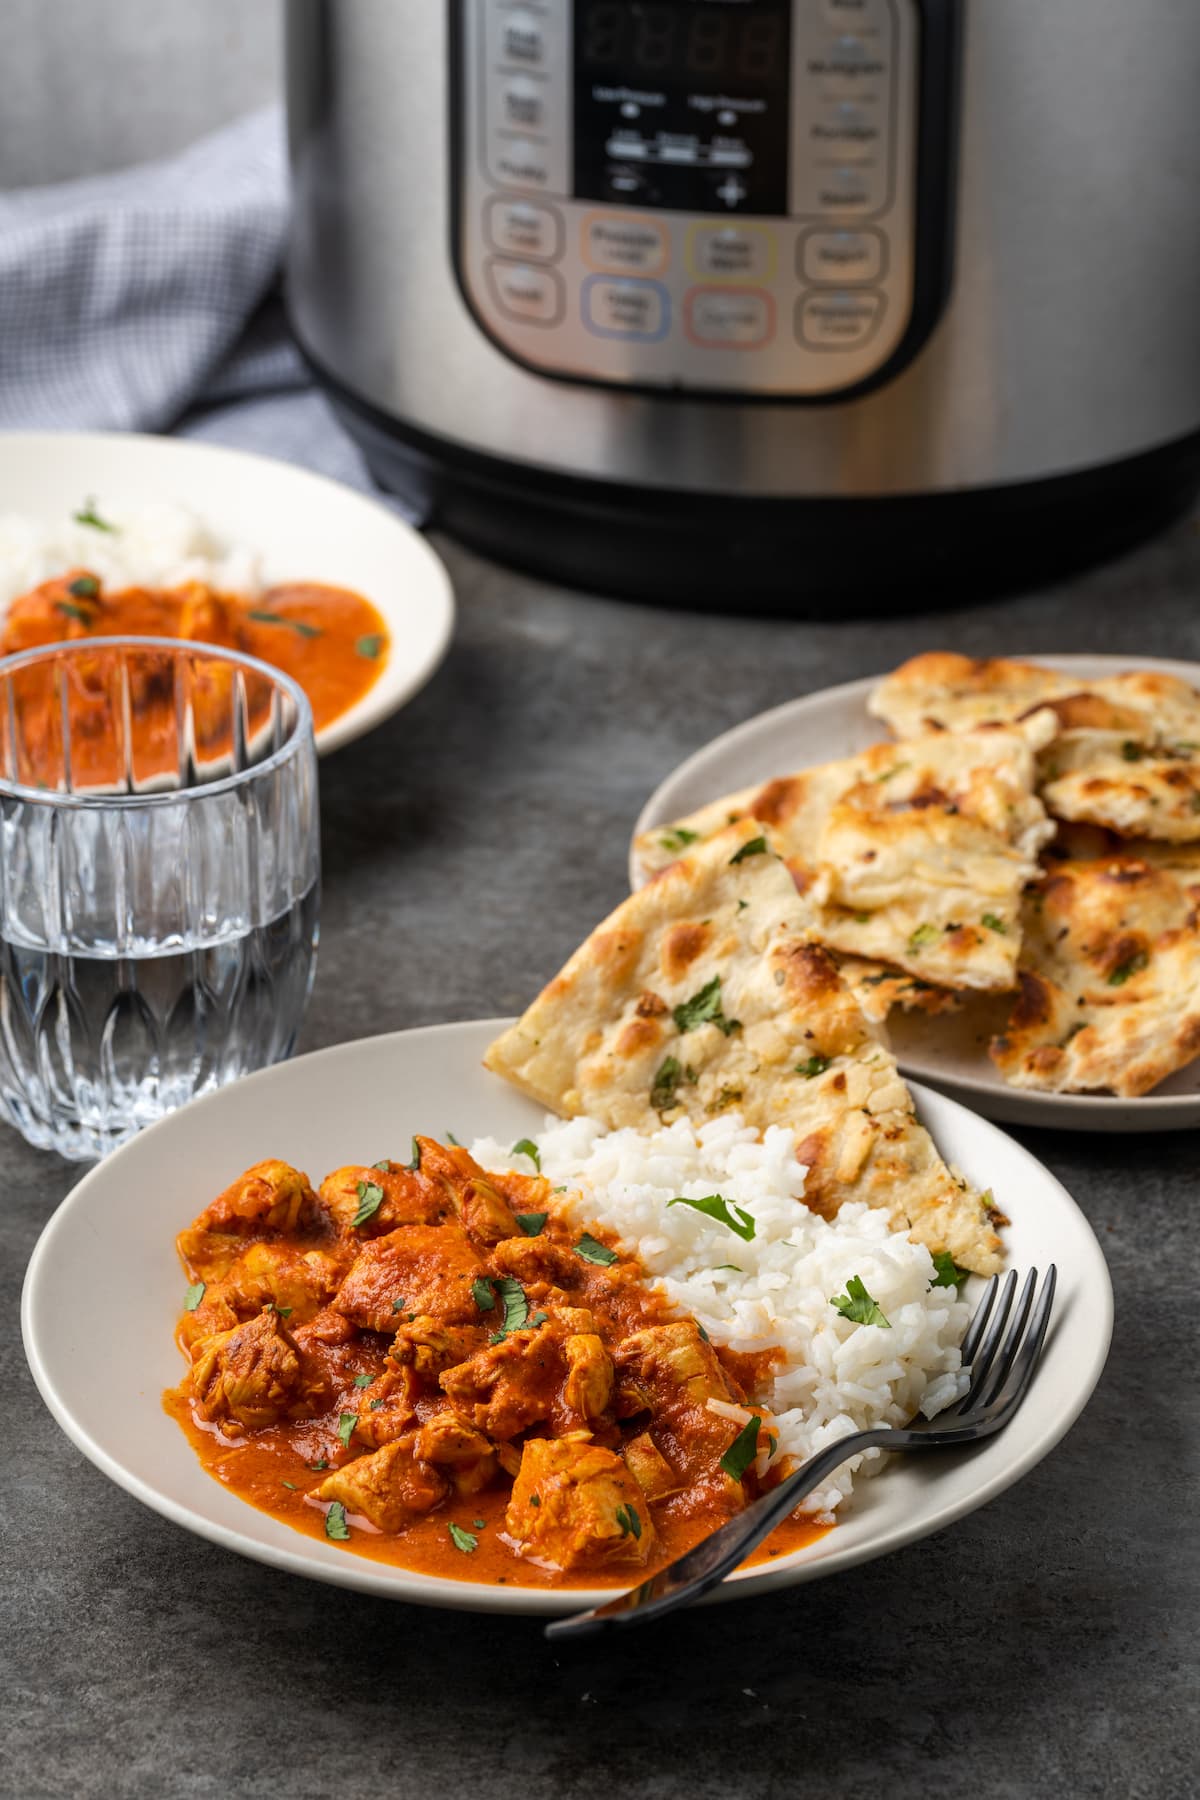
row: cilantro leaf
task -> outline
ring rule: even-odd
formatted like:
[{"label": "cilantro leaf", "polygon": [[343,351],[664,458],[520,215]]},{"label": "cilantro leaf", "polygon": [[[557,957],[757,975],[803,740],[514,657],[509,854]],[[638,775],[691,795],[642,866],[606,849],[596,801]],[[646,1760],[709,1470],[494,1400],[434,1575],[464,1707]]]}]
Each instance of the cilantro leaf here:
[{"label": "cilantro leaf", "polygon": [[369,1410],[377,1410],[383,1408],[386,1403],[385,1398],[379,1397],[369,1401]]},{"label": "cilantro leaf", "polygon": [[448,1130],[444,1133],[448,1144],[454,1147],[463,1147],[453,1132]]},{"label": "cilantro leaf", "polygon": [[94,598],[99,594],[100,584],[98,578],[90,574],[85,574],[68,583],[68,592],[78,598]]},{"label": "cilantro leaf", "polygon": [[661,1113],[675,1104],[677,1088],[683,1072],[680,1063],[676,1058],[668,1056],[661,1065],[654,1078],[650,1093],[650,1104],[655,1111]]},{"label": "cilantro leaf", "polygon": [[713,1023],[727,1036],[740,1029],[740,1021],[726,1019],[723,1011],[721,997],[721,978],[716,976],[689,999],[673,1009],[673,1017],[678,1030],[682,1033],[686,1033],[705,1023]]},{"label": "cilantro leaf", "polygon": [[360,1203],[351,1223],[355,1229],[359,1228],[371,1219],[377,1212],[384,1199],[384,1190],[376,1183],[359,1180],[356,1184],[356,1193]]},{"label": "cilantro leaf", "polygon": [[684,1205],[724,1225],[744,1241],[749,1242],[756,1237],[756,1224],[753,1216],[735,1202],[728,1202],[719,1193],[697,1199],[680,1196],[668,1201],[668,1208],[680,1205]]},{"label": "cilantro leaf", "polygon": [[503,1277],[492,1283],[503,1308],[503,1319],[499,1334],[500,1338],[525,1326],[529,1316],[528,1301],[521,1283],[514,1277]]},{"label": "cilantro leaf", "polygon": [[541,1168],[540,1155],[537,1145],[530,1138],[521,1138],[512,1147],[511,1155],[525,1155],[532,1161],[540,1173]]},{"label": "cilantro leaf", "polygon": [[368,1387],[373,1383],[375,1377],[369,1374],[360,1374],[354,1378],[354,1385],[360,1389]]},{"label": "cilantro leaf", "polygon": [[314,1472],[320,1471],[325,1469],[329,1466],[328,1459],[322,1457],[313,1463],[307,1466]]},{"label": "cilantro leaf", "polygon": [[291,1491],[297,1491],[297,1484],[291,1482],[284,1479],[281,1483],[283,1487]]},{"label": "cilantro leaf", "polygon": [[63,615],[86,627],[93,623],[93,614],[83,607],[69,601],[56,601],[55,608]]},{"label": "cilantro leaf", "polygon": [[281,625],[289,628],[305,639],[311,639],[323,635],[321,629],[306,622],[262,609],[252,609],[247,614],[248,618],[258,623]]},{"label": "cilantro leaf", "polygon": [[185,1310],[189,1312],[195,1311],[203,1299],[206,1289],[206,1283],[202,1280],[189,1285],[185,1292],[184,1305]]},{"label": "cilantro leaf", "polygon": [[536,1213],[519,1213],[514,1215],[521,1232],[528,1237],[536,1237],[542,1233],[549,1215],[545,1211]]},{"label": "cilantro leaf", "polygon": [[574,1247],[575,1253],[585,1260],[597,1265],[608,1266],[618,1261],[617,1253],[596,1240],[590,1233],[584,1233]]},{"label": "cilantro leaf", "polygon": [[412,1139],[412,1157],[410,1163],[405,1166],[408,1172],[417,1172],[421,1166],[421,1147],[416,1135]]},{"label": "cilantro leaf", "polygon": [[622,1536],[631,1535],[636,1539],[640,1539],[642,1532],[642,1524],[636,1508],[630,1503],[625,1503],[616,1508],[615,1517],[621,1528]]},{"label": "cilantro leaf", "polygon": [[830,1058],[819,1054],[812,1056],[803,1063],[796,1065],[793,1072],[807,1079],[813,1079],[826,1071],[830,1066]]},{"label": "cilantro leaf", "polygon": [[89,497],[81,508],[73,514],[74,521],[101,531],[116,534],[118,528],[98,515],[94,498]]},{"label": "cilantro leaf", "polygon": [[340,1414],[337,1434],[344,1448],[348,1448],[350,1438],[359,1422],[357,1413],[343,1411]]},{"label": "cilantro leaf", "polygon": [[335,1541],[347,1541],[350,1536],[350,1530],[346,1520],[345,1507],[341,1502],[335,1501],[330,1504],[325,1517],[325,1533],[328,1538]]},{"label": "cilantro leaf", "polygon": [[768,848],[766,837],[761,835],[746,842],[729,860],[729,865],[734,866],[751,857],[766,853]]},{"label": "cilantro leaf", "polygon": [[985,912],[981,918],[981,922],[985,928],[1002,935],[1007,934],[1007,927],[1003,920],[993,913]]},{"label": "cilantro leaf", "polygon": [[1144,746],[1132,740],[1126,740],[1121,747],[1121,753],[1124,760],[1131,763],[1138,762],[1144,758],[1146,751]]},{"label": "cilantro leaf", "polygon": [[492,1311],[495,1306],[495,1294],[491,1282],[480,1277],[472,1283],[472,1295],[479,1310],[484,1311]]},{"label": "cilantro leaf", "polygon": [[662,847],[671,852],[681,851],[699,840],[699,833],[681,826],[669,829],[660,835],[660,842]]},{"label": "cilantro leaf", "polygon": [[382,1159],[371,1165],[376,1171],[386,1173],[391,1173],[392,1169],[391,1162],[387,1159]]},{"label": "cilantro leaf", "polygon": [[891,1329],[890,1323],[859,1277],[853,1275],[848,1281],[846,1294],[831,1298],[830,1302],[841,1316],[857,1324],[870,1324],[882,1328]]},{"label": "cilantro leaf", "polygon": [[908,949],[910,953],[916,953],[939,937],[938,927],[930,923],[925,923],[918,926],[912,933],[908,941]]},{"label": "cilantro leaf", "polygon": [[1149,952],[1143,949],[1136,952],[1112,970],[1108,977],[1108,986],[1122,986],[1134,975],[1145,969],[1149,962]]},{"label": "cilantro leaf", "polygon": [[758,1450],[758,1439],[761,1423],[759,1416],[753,1416],[742,1428],[720,1460],[720,1466],[734,1481],[740,1481],[757,1456]]},{"label": "cilantro leaf", "polygon": [[958,1266],[948,1251],[934,1252],[932,1258],[935,1270],[935,1275],[930,1287],[945,1287],[957,1290],[969,1278],[969,1271]]},{"label": "cilantro leaf", "polygon": [[894,765],[877,776],[873,778],[876,783],[885,783],[889,781],[901,772],[912,767],[912,763],[908,761],[903,761]]},{"label": "cilantro leaf", "polygon": [[382,634],[368,634],[358,638],[355,647],[357,655],[369,660],[377,660],[386,641]]},{"label": "cilantro leaf", "polygon": [[392,1303],[392,1310],[394,1314],[403,1311],[406,1303],[403,1297],[394,1297]]},{"label": "cilantro leaf", "polygon": [[471,1554],[477,1549],[478,1541],[477,1536],[452,1522],[448,1524],[448,1532],[451,1539],[457,1549],[464,1554]]}]

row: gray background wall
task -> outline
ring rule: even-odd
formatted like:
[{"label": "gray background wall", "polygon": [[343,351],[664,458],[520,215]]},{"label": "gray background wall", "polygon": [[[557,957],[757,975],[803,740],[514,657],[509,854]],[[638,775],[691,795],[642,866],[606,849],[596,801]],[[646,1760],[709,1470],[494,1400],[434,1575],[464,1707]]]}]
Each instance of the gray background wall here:
[{"label": "gray background wall", "polygon": [[32,185],[116,167],[183,146],[208,130],[261,104],[279,90],[281,56],[280,0],[1,0],[3,78],[0,82],[0,189]]}]

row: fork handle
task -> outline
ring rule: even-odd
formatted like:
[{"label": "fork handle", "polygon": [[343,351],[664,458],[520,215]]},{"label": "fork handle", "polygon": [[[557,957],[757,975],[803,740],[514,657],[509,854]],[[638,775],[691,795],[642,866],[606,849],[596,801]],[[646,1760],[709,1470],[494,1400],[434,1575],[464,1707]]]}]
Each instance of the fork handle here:
[{"label": "fork handle", "polygon": [[879,1427],[843,1437],[812,1456],[791,1475],[698,1544],[641,1584],[600,1606],[547,1624],[544,1635],[552,1639],[589,1636],[611,1627],[645,1622],[689,1603],[726,1579],[764,1538],[793,1511],[798,1501],[815,1489],[847,1459],[875,1447],[905,1448],[909,1433],[890,1427]]}]

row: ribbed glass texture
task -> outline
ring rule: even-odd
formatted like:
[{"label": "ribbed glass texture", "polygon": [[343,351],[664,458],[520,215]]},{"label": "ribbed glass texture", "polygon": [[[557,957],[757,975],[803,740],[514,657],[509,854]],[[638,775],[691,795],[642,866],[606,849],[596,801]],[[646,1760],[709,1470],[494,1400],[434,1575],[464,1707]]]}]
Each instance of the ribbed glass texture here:
[{"label": "ribbed glass texture", "polygon": [[33,1144],[79,1160],[97,1158],[147,1124],[195,1096],[291,1054],[311,987],[318,930],[320,870],[317,771],[310,708],[296,684],[255,659],[203,646],[146,639],[81,640],[25,653],[0,662],[0,1110]]}]

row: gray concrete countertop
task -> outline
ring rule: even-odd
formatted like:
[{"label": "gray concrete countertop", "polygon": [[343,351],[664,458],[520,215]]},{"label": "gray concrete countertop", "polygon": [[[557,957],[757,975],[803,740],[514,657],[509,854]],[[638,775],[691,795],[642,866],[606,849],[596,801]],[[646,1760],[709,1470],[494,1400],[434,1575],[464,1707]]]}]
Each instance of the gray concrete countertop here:
[{"label": "gray concrete countertop", "polygon": [[[187,1536],[112,1486],[61,1436],[23,1366],[16,1319],[21,1276],[36,1236],[75,1173],[1,1127],[5,1552],[2,1794],[13,1798],[377,1796],[408,1800],[508,1791],[524,1800],[726,1800],[726,1796],[924,1795],[933,1781],[966,1796],[1183,1796],[1198,1791],[1196,1464],[1196,1138],[1021,1133],[1087,1210],[1110,1262],[1118,1305],[1113,1353],[1096,1398],[1063,1444],[1014,1490],[947,1532],[837,1579],[674,1621],[619,1648],[550,1651],[535,1622],[410,1610],[272,1572]],[[579,597],[503,572],[446,543],[462,613],[448,662],[413,706],[322,767],[325,887],[320,967],[302,1045],[518,1009],[623,892],[627,831],[643,799],[665,770],[714,734],[759,709],[942,645],[978,652],[1076,650],[1200,658],[1200,537],[1194,520],[1117,565],[1055,588],[990,606],[860,625],[697,617]]]}]

